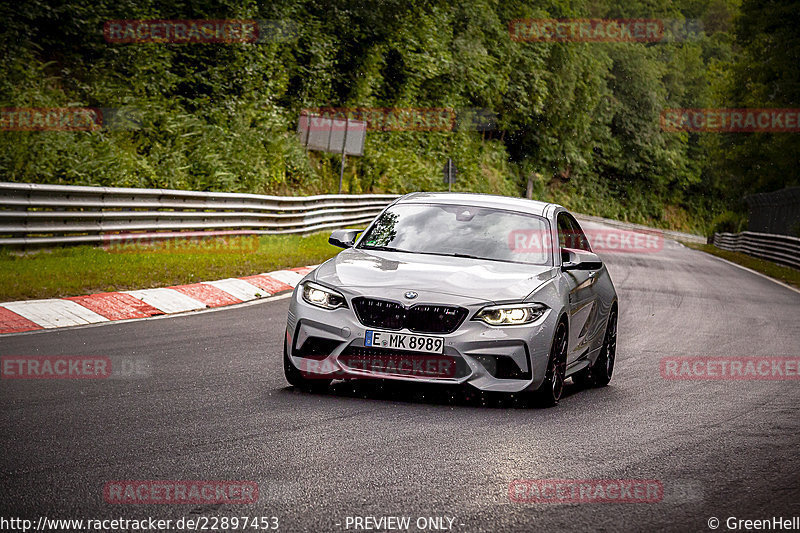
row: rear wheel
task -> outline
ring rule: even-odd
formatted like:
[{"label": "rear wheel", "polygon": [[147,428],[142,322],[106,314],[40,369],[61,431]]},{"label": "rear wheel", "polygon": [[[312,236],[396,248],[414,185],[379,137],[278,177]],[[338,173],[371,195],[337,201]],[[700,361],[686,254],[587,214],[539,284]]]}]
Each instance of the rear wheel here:
[{"label": "rear wheel", "polygon": [[558,323],[554,336],[547,368],[544,380],[538,389],[534,392],[533,397],[534,401],[539,405],[545,407],[551,407],[557,405],[563,392],[566,368],[567,348],[567,327],[564,321]]},{"label": "rear wheel", "polygon": [[332,379],[309,379],[304,377],[300,369],[296,368],[292,363],[289,357],[287,343],[284,338],[283,358],[283,362],[285,377],[289,384],[300,389],[311,392],[319,392],[325,390],[331,383]]},{"label": "rear wheel", "polygon": [[617,310],[613,308],[609,315],[606,331],[602,347],[599,355],[594,364],[572,376],[573,382],[582,387],[602,387],[608,385],[613,375],[615,361],[617,338]]},{"label": "rear wheel", "polygon": [[617,338],[617,311],[613,308],[609,316],[606,334],[600,355],[593,366],[592,371],[594,386],[601,387],[608,385],[612,377],[614,369],[616,352]]}]

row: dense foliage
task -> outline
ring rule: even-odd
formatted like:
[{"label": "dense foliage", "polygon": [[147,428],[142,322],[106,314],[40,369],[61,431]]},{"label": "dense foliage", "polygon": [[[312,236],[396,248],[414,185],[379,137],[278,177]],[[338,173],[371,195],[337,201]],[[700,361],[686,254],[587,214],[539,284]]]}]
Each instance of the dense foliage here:
[{"label": "dense foliage", "polygon": [[[662,130],[658,117],[665,108],[798,106],[800,38],[793,18],[800,10],[797,3],[762,0],[633,0],[560,0],[516,2],[478,0],[462,3],[439,0],[288,0],[272,4],[233,0],[100,0],[92,2],[28,0],[2,6],[0,107],[92,106],[136,109],[139,129],[90,132],[0,132],[0,180],[49,183],[178,188],[288,194],[336,192],[339,156],[306,152],[294,134],[301,109],[319,107],[434,107],[491,109],[498,117],[494,131],[406,132],[369,132],[363,157],[349,159],[344,188],[351,193],[442,189],[443,162],[451,156],[460,170],[456,190],[522,195],[530,177],[537,197],[553,199],[579,211],[680,228],[708,230],[716,220],[739,223],[743,195],[797,183],[797,133],[676,133]],[[290,30],[258,43],[192,44],[113,44],[103,38],[104,21],[121,19],[252,19],[278,21]],[[519,18],[667,18],[703,30],[654,43],[591,42],[551,43],[517,42],[509,35],[509,21]]]}]

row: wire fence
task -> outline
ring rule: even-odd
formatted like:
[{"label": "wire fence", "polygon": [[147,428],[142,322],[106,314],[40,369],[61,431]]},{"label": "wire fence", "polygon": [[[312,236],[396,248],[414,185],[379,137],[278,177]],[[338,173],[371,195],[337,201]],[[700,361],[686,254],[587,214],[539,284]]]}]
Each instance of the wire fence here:
[{"label": "wire fence", "polygon": [[789,235],[800,238],[800,187],[790,187],[774,192],[757,194],[746,197],[749,210],[748,231],[752,232],[772,234]]}]

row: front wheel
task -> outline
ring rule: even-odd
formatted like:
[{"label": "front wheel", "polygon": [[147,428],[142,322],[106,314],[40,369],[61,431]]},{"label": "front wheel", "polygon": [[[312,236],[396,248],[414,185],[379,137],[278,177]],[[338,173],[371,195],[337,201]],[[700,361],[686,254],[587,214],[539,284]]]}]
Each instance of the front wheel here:
[{"label": "front wheel", "polygon": [[317,392],[325,390],[330,384],[332,380],[328,379],[309,379],[304,377],[302,372],[294,366],[289,358],[287,344],[286,340],[284,339],[283,357],[284,375],[289,384],[300,389],[311,392]]},{"label": "front wheel", "polygon": [[534,393],[533,398],[536,403],[543,407],[551,407],[557,405],[563,392],[566,368],[567,350],[567,328],[565,322],[561,321],[558,325],[554,334],[552,346],[544,381]]}]

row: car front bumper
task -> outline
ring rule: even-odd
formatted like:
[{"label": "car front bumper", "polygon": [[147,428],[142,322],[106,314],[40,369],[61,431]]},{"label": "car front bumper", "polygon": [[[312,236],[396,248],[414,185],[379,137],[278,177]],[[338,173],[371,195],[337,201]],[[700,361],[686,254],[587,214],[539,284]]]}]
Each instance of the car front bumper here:
[{"label": "car front bumper", "polygon": [[[522,326],[491,326],[471,317],[488,302],[457,303],[447,296],[419,293],[419,303],[459,305],[468,309],[469,315],[453,333],[414,333],[405,329],[397,331],[363,326],[352,309],[350,294],[345,294],[349,307],[332,310],[318,308],[302,300],[300,284],[291,298],[286,336],[289,361],[308,379],[385,379],[420,383],[467,384],[484,391],[517,392],[537,389],[544,379],[553,336],[558,317],[552,309],[548,309],[536,322]],[[445,342],[442,355],[369,347],[364,347],[367,330],[439,337]],[[402,293],[382,289],[380,299],[402,302]]]}]

